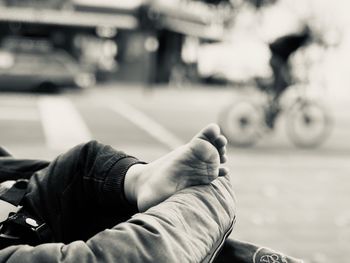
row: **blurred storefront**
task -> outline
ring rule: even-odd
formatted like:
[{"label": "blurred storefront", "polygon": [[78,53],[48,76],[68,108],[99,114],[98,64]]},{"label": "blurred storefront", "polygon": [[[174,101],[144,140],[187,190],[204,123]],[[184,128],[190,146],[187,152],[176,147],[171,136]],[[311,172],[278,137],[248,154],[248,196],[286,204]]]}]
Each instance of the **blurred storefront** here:
[{"label": "blurred storefront", "polygon": [[17,40],[25,39],[44,40],[50,43],[54,49],[61,49],[66,51],[81,65],[88,68],[96,73],[99,79],[114,79],[128,81],[155,83],[168,82],[175,70],[191,68],[196,70],[197,60],[192,48],[202,42],[220,41],[224,37],[226,28],[231,16],[232,6],[228,0],[204,1],[175,0],[167,1],[153,0],[113,1],[105,0],[101,1],[91,0],[1,0],[0,5],[0,41],[2,50],[7,39],[16,36]]}]

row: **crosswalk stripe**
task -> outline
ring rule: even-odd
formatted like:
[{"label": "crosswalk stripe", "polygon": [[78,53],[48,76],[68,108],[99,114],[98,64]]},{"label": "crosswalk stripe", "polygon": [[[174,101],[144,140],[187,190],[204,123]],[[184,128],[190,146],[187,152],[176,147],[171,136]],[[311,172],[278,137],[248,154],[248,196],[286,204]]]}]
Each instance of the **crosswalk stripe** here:
[{"label": "crosswalk stripe", "polygon": [[0,120],[3,121],[11,121],[15,120],[16,121],[38,121],[39,119],[38,113],[34,110],[32,110],[24,107],[11,106],[13,107],[7,106],[0,106]]},{"label": "crosswalk stripe", "polygon": [[65,98],[46,96],[48,97],[41,97],[38,101],[38,106],[48,147],[57,150],[65,150],[80,143],[88,141],[91,139],[91,134],[88,128],[75,108],[71,101]]},{"label": "crosswalk stripe", "polygon": [[113,111],[122,116],[134,124],[138,127],[146,132],[158,141],[169,148],[173,149],[185,143],[175,135],[160,124],[145,114],[129,104],[120,100],[115,101],[114,106],[110,106]]}]

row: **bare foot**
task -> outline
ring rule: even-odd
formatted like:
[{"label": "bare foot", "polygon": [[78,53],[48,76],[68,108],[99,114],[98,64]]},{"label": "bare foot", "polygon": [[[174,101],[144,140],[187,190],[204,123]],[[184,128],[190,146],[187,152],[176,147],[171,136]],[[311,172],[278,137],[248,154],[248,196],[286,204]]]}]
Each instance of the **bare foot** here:
[{"label": "bare foot", "polygon": [[[130,174],[135,174],[136,182],[131,190],[133,195],[128,197],[136,202],[138,207],[141,212],[163,201],[176,192],[187,187],[202,184],[208,184],[219,176],[223,176],[227,174],[229,170],[219,165],[226,162],[226,148],[227,140],[221,133],[217,124],[211,124],[202,130],[188,143],[180,147],[151,163],[144,165],[134,165],[129,170]],[[129,179],[127,175],[125,184],[130,186]]]}]

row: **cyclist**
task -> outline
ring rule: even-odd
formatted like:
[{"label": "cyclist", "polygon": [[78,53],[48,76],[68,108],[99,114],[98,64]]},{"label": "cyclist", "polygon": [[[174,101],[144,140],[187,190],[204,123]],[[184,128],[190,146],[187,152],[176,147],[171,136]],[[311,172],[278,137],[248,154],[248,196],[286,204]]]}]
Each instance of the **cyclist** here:
[{"label": "cyclist", "polygon": [[263,0],[253,1],[256,11],[256,28],[256,32],[263,41],[268,44],[270,52],[269,66],[272,71],[272,78],[269,82],[257,80],[257,84],[263,91],[268,92],[271,97],[270,106],[266,115],[266,122],[269,127],[273,127],[275,117],[279,114],[279,100],[282,95],[292,83],[290,63],[290,57],[298,51],[302,47],[309,43],[312,38],[312,32],[307,22],[304,14],[302,14],[295,9],[294,12],[290,1],[286,0],[271,1]]}]

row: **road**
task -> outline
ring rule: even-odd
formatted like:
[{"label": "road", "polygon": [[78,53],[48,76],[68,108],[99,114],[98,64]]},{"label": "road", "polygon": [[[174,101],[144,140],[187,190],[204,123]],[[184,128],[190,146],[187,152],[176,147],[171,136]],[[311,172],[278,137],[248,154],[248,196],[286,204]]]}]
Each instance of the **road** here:
[{"label": "road", "polygon": [[[238,219],[236,228],[232,235],[237,238],[261,244],[303,259],[307,262],[333,262],[344,263],[348,262],[347,252],[350,246],[350,161],[350,141],[347,137],[350,130],[350,112],[345,103],[334,102],[331,107],[335,117],[335,124],[332,135],[321,148],[310,150],[296,149],[286,138],[282,117],[275,132],[263,138],[256,147],[249,149],[241,149],[230,147],[228,152],[229,160],[227,165],[230,169],[238,201]],[[92,139],[97,139],[149,162],[187,141],[202,127],[211,122],[216,122],[221,108],[232,100],[234,93],[228,89],[191,88],[187,89],[155,88],[151,90],[136,86],[119,84],[94,88],[90,90],[53,95],[14,94],[6,93],[0,94],[0,144],[4,145],[18,157],[51,159],[61,152],[78,143]]]}]

